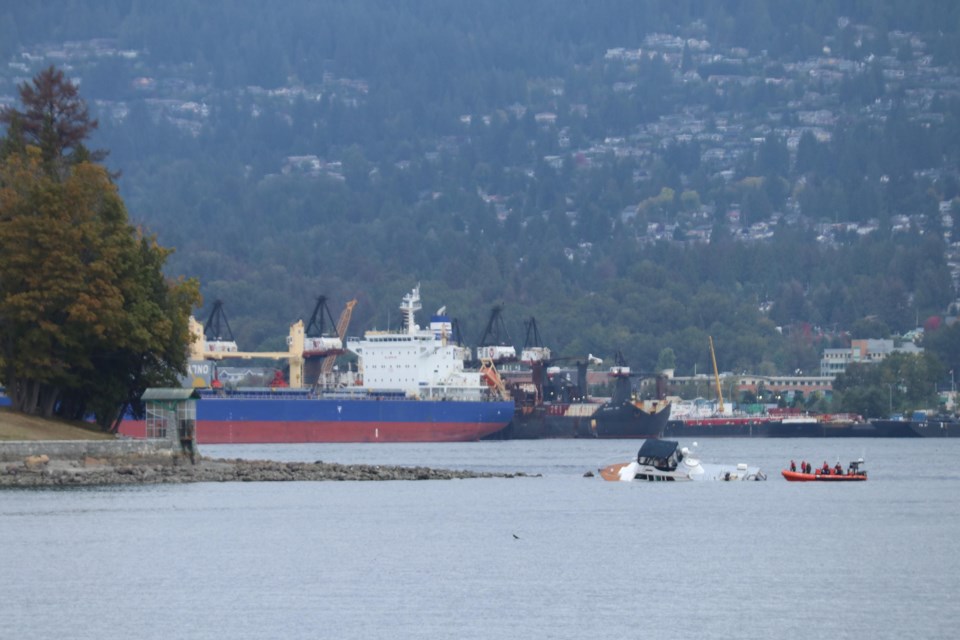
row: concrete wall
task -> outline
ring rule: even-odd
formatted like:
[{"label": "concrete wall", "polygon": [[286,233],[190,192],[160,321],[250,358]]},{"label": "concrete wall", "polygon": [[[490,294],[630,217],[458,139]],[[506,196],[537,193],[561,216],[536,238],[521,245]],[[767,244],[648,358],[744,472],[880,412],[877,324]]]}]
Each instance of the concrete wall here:
[{"label": "concrete wall", "polygon": [[82,459],[86,457],[107,458],[138,456],[148,458],[171,458],[182,453],[178,442],[174,440],[123,439],[119,440],[40,441],[0,441],[0,462],[8,462],[17,461],[33,455],[46,455],[52,459]]}]

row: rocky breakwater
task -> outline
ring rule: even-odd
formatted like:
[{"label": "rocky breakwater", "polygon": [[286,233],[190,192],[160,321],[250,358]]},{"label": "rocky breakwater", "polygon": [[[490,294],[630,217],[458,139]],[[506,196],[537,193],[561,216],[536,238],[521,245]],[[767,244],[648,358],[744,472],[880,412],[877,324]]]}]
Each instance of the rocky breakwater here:
[{"label": "rocky breakwater", "polygon": [[182,458],[159,462],[155,460],[130,457],[102,459],[88,457],[81,460],[53,459],[46,455],[34,455],[22,460],[0,463],[0,487],[44,487],[214,482],[333,481],[442,480],[498,477],[502,478],[527,477],[524,473],[484,473],[426,468],[376,465],[347,465],[318,461],[311,463],[255,460],[199,458],[195,465]]}]

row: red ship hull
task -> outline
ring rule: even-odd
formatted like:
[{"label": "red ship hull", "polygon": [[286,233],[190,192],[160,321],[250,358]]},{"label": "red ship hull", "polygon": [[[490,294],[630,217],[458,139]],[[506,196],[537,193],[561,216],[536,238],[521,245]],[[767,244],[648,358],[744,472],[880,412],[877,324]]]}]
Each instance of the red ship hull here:
[{"label": "red ship hull", "polygon": [[[196,430],[197,444],[265,444],[288,443],[439,442],[476,441],[503,428],[507,422],[474,424],[454,423],[412,423],[396,422],[377,425],[366,422],[315,423],[266,421],[258,422],[219,422],[198,420]],[[146,434],[145,421],[124,420],[120,429],[121,434],[129,437],[144,438]]]}]

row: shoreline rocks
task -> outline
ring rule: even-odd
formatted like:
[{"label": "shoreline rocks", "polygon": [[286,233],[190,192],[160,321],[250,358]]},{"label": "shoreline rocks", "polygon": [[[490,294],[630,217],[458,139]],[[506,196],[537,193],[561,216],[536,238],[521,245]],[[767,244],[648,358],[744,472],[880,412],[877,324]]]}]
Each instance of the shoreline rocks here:
[{"label": "shoreline rocks", "polygon": [[46,487],[191,483],[199,482],[357,481],[435,480],[532,477],[522,472],[510,473],[495,473],[379,465],[349,465],[319,461],[311,463],[258,460],[198,458],[196,465],[179,458],[164,462],[133,458],[101,459],[88,457],[81,460],[50,459],[44,460],[32,459],[0,464],[0,487]]}]

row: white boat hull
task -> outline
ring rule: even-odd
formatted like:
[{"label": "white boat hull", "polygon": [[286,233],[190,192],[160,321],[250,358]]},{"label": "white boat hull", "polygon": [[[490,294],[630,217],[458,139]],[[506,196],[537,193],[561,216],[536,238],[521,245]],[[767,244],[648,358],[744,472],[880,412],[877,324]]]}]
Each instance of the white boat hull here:
[{"label": "white boat hull", "polygon": [[603,477],[624,482],[645,481],[651,482],[662,481],[724,481],[765,480],[766,476],[756,467],[751,467],[744,464],[733,465],[711,464],[703,464],[697,459],[687,457],[675,469],[667,471],[648,465],[642,465],[635,461],[619,465],[612,465],[608,467],[616,477],[609,477],[610,473],[605,474],[601,471]]}]

